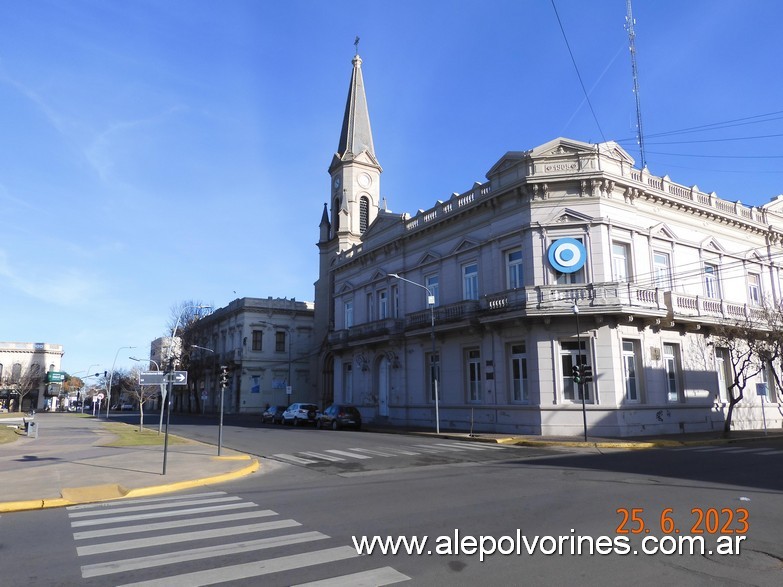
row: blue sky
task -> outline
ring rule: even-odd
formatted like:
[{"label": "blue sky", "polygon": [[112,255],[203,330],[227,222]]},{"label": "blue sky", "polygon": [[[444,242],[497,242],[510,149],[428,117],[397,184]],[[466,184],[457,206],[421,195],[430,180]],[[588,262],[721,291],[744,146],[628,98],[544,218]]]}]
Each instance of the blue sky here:
[{"label": "blue sky", "polygon": [[[1,0],[0,35],[0,340],[64,344],[63,370],[109,369],[120,346],[139,347],[119,354],[117,367],[130,367],[129,354],[147,355],[150,341],[164,333],[173,305],[191,298],[220,307],[240,296],[312,299],[317,270],[318,225],[329,188],[328,166],[338,141],[357,34],[377,155],[384,169],[381,192],[394,212],[412,212],[470,188],[507,151],[528,149],[562,135],[584,141],[618,140],[639,162],[624,0],[554,0],[589,100],[587,105],[551,0],[413,1],[375,2],[222,0]],[[783,191],[783,117],[779,33],[783,4],[773,0],[635,0],[636,42],[649,171],[747,205],[760,205]],[[661,135],[698,126],[699,131]]]}]

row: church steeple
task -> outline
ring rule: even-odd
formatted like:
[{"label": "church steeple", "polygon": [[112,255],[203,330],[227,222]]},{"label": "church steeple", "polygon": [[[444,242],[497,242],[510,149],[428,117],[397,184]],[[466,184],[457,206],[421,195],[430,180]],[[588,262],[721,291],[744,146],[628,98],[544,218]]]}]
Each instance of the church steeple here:
[{"label": "church steeple", "polygon": [[337,237],[337,251],[343,251],[361,242],[362,236],[378,215],[380,199],[380,176],[382,169],[375,155],[360,57],[358,51],[352,61],[353,67],[337,151],[334,155],[329,170],[332,184],[331,191],[331,238]]},{"label": "church steeple", "polygon": [[368,109],[361,66],[362,60],[358,54],[352,60],[353,68],[338,147],[330,168],[331,173],[339,163],[352,160],[361,154],[366,153],[374,164],[378,165],[375,155]]}]

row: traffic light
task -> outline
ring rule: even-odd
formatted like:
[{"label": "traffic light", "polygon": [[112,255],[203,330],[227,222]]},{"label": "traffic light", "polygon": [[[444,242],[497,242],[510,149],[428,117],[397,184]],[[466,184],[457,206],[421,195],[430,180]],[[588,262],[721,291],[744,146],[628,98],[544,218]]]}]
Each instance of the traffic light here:
[{"label": "traffic light", "polygon": [[588,383],[593,380],[592,367],[589,365],[582,364],[581,367],[581,378],[584,383]]},{"label": "traffic light", "polygon": [[223,366],[221,374],[220,382],[223,387],[226,387],[228,384],[228,375],[227,368]]},{"label": "traffic light", "polygon": [[580,370],[578,366],[574,365],[572,368],[572,376],[575,384],[580,384],[582,380]]}]

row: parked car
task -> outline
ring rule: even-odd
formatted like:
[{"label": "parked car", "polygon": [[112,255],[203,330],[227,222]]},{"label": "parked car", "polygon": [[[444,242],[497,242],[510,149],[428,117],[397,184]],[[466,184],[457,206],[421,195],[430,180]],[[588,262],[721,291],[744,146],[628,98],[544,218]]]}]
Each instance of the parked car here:
[{"label": "parked car", "polygon": [[293,403],[283,412],[282,416],[283,424],[292,424],[296,426],[303,424],[315,424],[318,411],[316,404],[302,403]]},{"label": "parked car", "polygon": [[283,413],[286,409],[286,406],[280,405],[275,406],[271,406],[265,410],[262,414],[261,418],[263,423],[270,422],[277,424],[283,424]]},{"label": "parked car", "polygon": [[317,428],[331,427],[334,430],[346,427],[354,428],[360,431],[362,423],[361,414],[357,408],[351,405],[335,404],[331,404],[323,413],[319,414],[316,424]]},{"label": "parked car", "polygon": [[134,408],[133,404],[129,403],[125,403],[121,405],[121,411],[132,411],[135,409]]}]

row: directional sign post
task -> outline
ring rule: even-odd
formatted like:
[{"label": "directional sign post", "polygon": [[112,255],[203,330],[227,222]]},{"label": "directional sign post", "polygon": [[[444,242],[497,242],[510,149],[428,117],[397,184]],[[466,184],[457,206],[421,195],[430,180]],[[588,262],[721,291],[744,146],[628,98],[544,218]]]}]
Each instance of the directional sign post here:
[{"label": "directional sign post", "polygon": [[188,371],[172,371],[168,376],[168,380],[174,385],[187,385],[187,377]]},{"label": "directional sign post", "polygon": [[187,371],[174,371],[168,374],[164,372],[145,372],[139,373],[139,385],[154,385],[171,382],[174,385],[187,385]]}]

